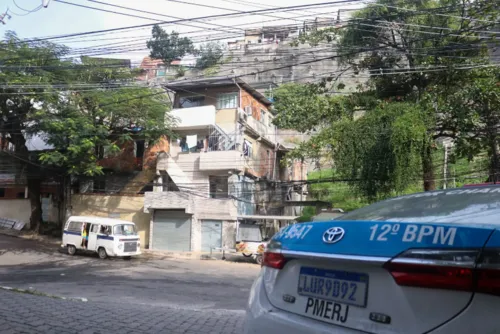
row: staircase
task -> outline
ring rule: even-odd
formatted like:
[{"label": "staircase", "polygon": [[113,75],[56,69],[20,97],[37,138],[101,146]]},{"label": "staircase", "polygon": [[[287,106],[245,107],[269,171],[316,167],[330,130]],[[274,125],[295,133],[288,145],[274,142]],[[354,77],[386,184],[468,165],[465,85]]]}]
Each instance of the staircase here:
[{"label": "staircase", "polygon": [[218,148],[218,150],[223,150],[223,151],[235,149],[232,147],[236,145],[238,136],[237,131],[234,131],[228,134],[219,126],[216,124],[211,125],[209,138],[214,138],[216,144],[214,146]]}]

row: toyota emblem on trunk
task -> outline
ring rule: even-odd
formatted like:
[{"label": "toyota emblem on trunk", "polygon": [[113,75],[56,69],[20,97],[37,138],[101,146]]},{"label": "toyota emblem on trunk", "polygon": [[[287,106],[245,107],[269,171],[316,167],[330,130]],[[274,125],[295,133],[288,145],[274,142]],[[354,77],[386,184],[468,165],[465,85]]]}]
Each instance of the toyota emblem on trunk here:
[{"label": "toyota emblem on trunk", "polygon": [[345,232],[343,228],[341,227],[333,227],[326,230],[323,234],[323,240],[325,243],[332,244],[337,242],[341,240],[344,236]]}]

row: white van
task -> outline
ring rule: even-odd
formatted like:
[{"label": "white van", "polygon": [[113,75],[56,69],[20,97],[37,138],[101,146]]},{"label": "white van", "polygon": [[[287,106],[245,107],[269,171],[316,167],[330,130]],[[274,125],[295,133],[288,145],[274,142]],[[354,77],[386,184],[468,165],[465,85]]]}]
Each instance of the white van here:
[{"label": "white van", "polygon": [[86,251],[97,252],[101,259],[111,256],[130,258],[131,256],[140,255],[140,239],[134,223],[132,222],[109,218],[77,216],[73,216],[68,219],[65,225],[63,233],[62,247],[67,247],[68,254],[75,255],[77,250]]}]

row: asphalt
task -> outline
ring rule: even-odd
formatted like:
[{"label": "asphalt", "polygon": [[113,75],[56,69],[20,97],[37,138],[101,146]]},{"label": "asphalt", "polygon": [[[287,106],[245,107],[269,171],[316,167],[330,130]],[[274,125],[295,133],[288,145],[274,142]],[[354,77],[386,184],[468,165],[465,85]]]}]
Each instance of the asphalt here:
[{"label": "asphalt", "polygon": [[117,303],[121,305],[144,305],[199,310],[219,310],[240,311],[244,310],[251,285],[260,269],[257,265],[249,263],[236,263],[224,261],[198,260],[184,260],[168,258],[146,257],[131,260],[113,259],[101,260],[95,256],[81,255],[71,256],[60,253],[58,247],[54,245],[42,244],[38,242],[0,235],[0,285],[23,289],[29,289],[57,296],[84,298],[90,302],[109,303]]}]

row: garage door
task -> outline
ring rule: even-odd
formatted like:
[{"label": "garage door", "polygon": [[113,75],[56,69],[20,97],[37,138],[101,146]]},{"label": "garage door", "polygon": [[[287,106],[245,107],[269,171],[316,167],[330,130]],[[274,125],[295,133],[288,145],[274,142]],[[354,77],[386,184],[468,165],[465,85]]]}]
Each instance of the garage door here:
[{"label": "garage door", "polygon": [[202,226],[201,232],[202,242],[202,251],[209,252],[213,248],[222,247],[222,221],[202,220],[201,226]]},{"label": "garage door", "polygon": [[191,215],[186,214],[182,211],[155,210],[153,228],[153,249],[159,250],[178,251],[191,251]]}]

